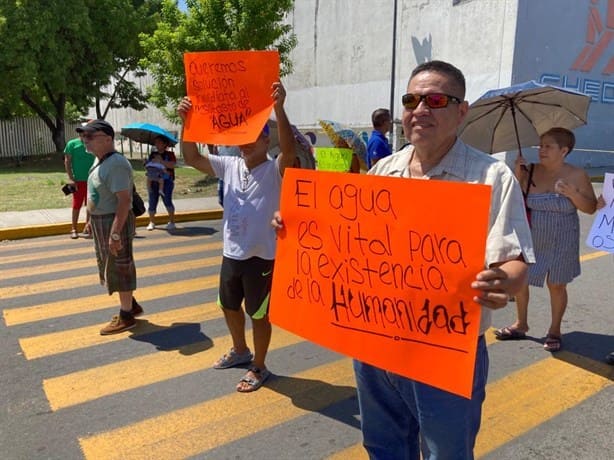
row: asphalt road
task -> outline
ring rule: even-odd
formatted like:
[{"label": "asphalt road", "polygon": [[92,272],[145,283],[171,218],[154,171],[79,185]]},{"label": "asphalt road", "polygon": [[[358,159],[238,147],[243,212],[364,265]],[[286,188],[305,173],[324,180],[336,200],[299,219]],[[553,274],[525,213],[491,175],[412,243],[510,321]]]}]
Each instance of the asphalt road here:
[{"label": "asphalt road", "polygon": [[[245,396],[233,390],[245,369],[212,370],[209,365],[230,346],[230,337],[215,302],[221,250],[220,221],[183,223],[177,234],[140,229],[135,245],[139,285],[136,295],[146,312],[132,332],[102,338],[97,332],[117,310],[117,296],[109,297],[98,283],[91,240],[70,240],[65,236],[45,237],[0,244],[0,387],[0,458],[7,459],[269,459],[366,459],[360,445],[359,417],[350,360],[275,328],[268,363],[275,376],[259,392]],[[487,333],[491,366],[482,427],[476,448],[478,459],[610,459],[614,450],[614,368],[603,363],[604,355],[614,349],[614,315],[608,283],[612,282],[613,258],[581,245],[583,275],[569,286],[569,306],[564,325],[564,351],[553,355],[544,351],[541,344],[550,316],[546,289],[532,289],[529,341],[495,342],[491,332]],[[514,317],[514,304],[495,314],[495,326],[507,325]],[[582,216],[584,236],[591,218]]]}]

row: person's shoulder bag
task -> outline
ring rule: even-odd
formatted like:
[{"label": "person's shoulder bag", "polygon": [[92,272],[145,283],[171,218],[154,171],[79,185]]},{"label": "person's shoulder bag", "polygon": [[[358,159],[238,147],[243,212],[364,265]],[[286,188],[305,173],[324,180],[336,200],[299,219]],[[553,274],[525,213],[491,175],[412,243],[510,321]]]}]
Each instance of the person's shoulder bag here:
[{"label": "person's shoulder bag", "polygon": [[146,209],[144,202],[142,198],[138,193],[134,184],[133,183],[132,200],[132,211],[137,218],[145,213]]}]

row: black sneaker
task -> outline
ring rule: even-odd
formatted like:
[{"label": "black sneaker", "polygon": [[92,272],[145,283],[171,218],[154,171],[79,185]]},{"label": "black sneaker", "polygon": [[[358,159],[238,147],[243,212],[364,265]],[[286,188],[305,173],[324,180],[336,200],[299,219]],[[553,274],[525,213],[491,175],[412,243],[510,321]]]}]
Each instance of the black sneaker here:
[{"label": "black sneaker", "polygon": [[132,307],[130,312],[133,317],[137,317],[143,314],[144,311],[142,307],[138,303],[134,297],[132,299]]}]

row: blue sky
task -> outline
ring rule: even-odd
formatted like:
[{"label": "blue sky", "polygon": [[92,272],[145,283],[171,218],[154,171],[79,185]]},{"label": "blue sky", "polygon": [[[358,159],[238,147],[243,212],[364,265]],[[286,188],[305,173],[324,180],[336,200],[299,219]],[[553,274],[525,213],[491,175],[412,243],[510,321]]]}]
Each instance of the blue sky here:
[{"label": "blue sky", "polygon": [[186,8],[185,0],[178,0],[178,6],[180,10],[185,11],[186,11],[187,7]]}]

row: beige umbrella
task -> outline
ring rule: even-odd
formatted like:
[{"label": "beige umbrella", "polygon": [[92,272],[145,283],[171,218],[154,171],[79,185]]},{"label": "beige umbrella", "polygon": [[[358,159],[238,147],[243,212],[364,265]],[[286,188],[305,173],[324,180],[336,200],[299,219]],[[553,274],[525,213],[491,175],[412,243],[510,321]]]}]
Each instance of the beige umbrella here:
[{"label": "beige umbrella", "polygon": [[564,88],[541,84],[534,81],[529,81],[508,87],[489,91],[472,104],[460,131],[460,138],[469,145],[488,153],[518,150],[521,155],[521,147],[538,145],[541,134],[554,127],[561,127],[571,130],[586,123],[588,109],[591,98],[585,94]]}]

